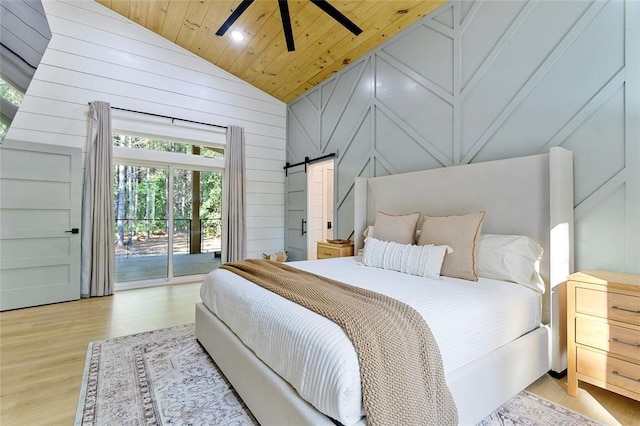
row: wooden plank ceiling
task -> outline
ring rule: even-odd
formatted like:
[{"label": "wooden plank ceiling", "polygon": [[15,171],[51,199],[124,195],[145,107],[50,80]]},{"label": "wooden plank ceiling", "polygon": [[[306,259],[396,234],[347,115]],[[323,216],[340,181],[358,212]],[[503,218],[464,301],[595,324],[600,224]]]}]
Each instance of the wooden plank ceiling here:
[{"label": "wooden plank ceiling", "polygon": [[[357,37],[308,0],[288,0],[296,51],[287,52],[277,0],[258,0],[252,3],[223,37],[214,34],[242,0],[96,0],[101,4],[130,19],[287,103],[405,28],[446,2],[445,0],[329,0],[330,4],[339,10],[364,31]],[[230,32],[235,29],[245,33],[245,39],[240,42],[233,41]]]}]

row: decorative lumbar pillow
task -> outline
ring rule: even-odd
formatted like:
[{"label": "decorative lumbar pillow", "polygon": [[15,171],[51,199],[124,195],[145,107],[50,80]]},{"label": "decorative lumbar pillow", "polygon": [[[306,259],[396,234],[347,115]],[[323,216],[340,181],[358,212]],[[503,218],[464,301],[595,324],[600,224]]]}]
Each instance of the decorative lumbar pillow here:
[{"label": "decorative lumbar pillow", "polygon": [[526,236],[518,235],[507,235],[485,234],[479,238],[476,271],[478,276],[514,282],[531,288],[539,292],[544,293],[545,288],[539,274],[539,264],[544,250],[537,242]]},{"label": "decorative lumbar pillow", "polygon": [[451,248],[447,246],[440,246],[426,245],[420,246],[408,244],[402,244],[379,240],[369,236],[365,241],[366,242],[362,261],[365,266],[369,266],[396,271],[413,275],[436,279],[440,279],[440,272],[445,255],[451,252]]},{"label": "decorative lumbar pillow", "polygon": [[442,267],[441,275],[469,280],[477,282],[476,265],[477,244],[485,214],[484,210],[463,215],[436,217],[425,216],[417,245],[431,244],[436,245],[447,245],[453,249],[453,253],[445,257]]},{"label": "decorative lumbar pillow", "polygon": [[391,215],[378,211],[373,228],[373,235],[368,236],[379,240],[395,242],[401,244],[413,244],[417,223],[420,216],[419,212],[400,215]]}]

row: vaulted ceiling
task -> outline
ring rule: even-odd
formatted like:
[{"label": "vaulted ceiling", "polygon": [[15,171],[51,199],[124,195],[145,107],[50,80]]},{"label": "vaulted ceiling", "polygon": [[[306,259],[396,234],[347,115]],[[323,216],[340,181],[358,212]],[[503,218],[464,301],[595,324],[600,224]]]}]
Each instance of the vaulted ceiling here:
[{"label": "vaulted ceiling", "polygon": [[287,51],[277,0],[257,0],[251,4],[230,29],[243,31],[245,38],[241,43],[233,41],[229,30],[223,37],[214,34],[242,1],[232,0],[96,0],[102,4],[229,72],[287,103],[427,14],[446,2],[445,0],[328,0],[331,4],[364,31],[356,36],[308,0],[288,0],[296,51]]}]

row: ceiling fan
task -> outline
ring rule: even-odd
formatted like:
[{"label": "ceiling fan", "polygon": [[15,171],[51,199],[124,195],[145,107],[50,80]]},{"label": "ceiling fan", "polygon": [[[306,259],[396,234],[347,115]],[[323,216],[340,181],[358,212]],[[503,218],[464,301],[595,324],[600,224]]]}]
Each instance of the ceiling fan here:
[{"label": "ceiling fan", "polygon": [[[309,0],[314,4],[350,31],[355,35],[359,35],[362,31],[358,26],[325,0]],[[294,41],[288,4],[288,0],[278,0],[278,2],[283,28],[288,51],[290,52],[295,50]],[[237,7],[217,31],[215,35],[222,36],[228,30],[239,17],[255,0],[242,0],[241,4]]]}]

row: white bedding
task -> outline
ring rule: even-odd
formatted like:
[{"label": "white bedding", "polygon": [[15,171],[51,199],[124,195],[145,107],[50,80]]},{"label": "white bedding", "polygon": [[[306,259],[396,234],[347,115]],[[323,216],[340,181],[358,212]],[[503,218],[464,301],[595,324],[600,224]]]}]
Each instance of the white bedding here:
[{"label": "white bedding", "polygon": [[[358,362],[355,350],[340,327],[325,318],[262,288],[226,270],[218,269],[208,274],[201,289],[201,297],[205,305],[221,319],[257,356],[294,387],[303,399],[307,400],[320,411],[346,425],[351,425],[362,417],[361,391]],[[434,280],[361,265],[359,256],[315,261],[289,262],[291,266],[388,295],[410,305],[424,316],[440,348],[446,374],[486,354],[537,327],[540,323],[540,294],[520,285],[489,279],[480,278],[478,282],[449,278]]]}]

